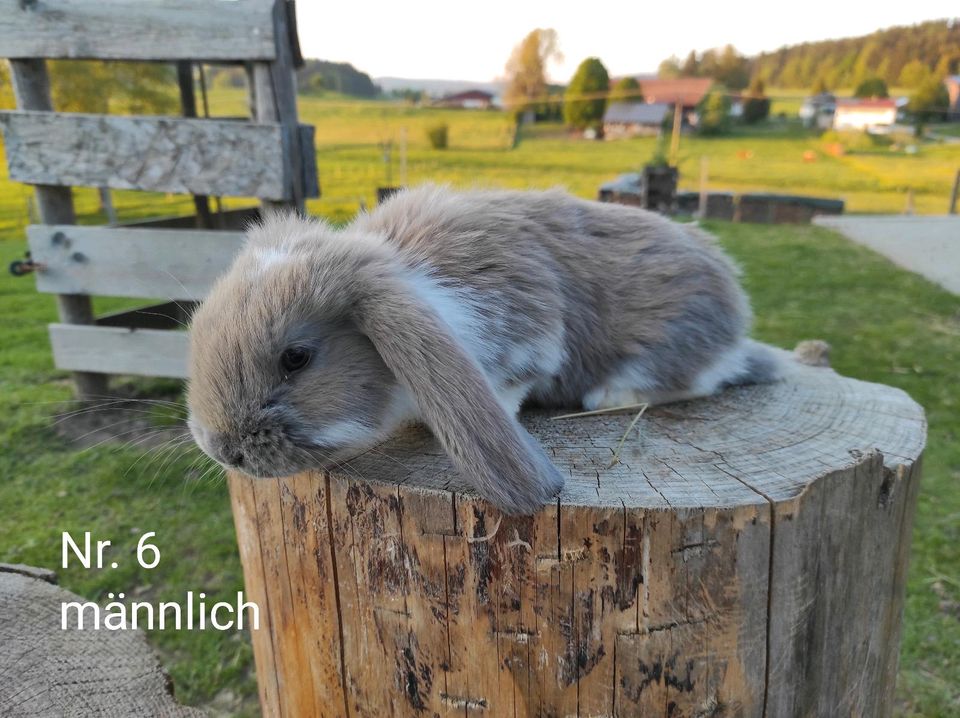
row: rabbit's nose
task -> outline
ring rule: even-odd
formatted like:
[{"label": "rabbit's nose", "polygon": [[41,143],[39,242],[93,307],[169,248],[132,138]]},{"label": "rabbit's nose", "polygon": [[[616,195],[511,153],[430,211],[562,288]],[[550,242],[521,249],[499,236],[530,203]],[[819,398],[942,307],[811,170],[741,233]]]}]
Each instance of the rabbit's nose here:
[{"label": "rabbit's nose", "polygon": [[243,466],[245,462],[245,456],[243,450],[236,445],[237,442],[224,434],[219,434],[212,437],[211,443],[213,450],[214,458],[221,463],[233,468],[239,468]]}]

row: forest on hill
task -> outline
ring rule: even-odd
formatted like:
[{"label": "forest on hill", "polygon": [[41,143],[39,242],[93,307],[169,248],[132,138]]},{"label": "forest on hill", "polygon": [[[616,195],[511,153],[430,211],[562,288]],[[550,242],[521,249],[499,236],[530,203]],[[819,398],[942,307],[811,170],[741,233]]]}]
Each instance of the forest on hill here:
[{"label": "forest on hill", "polygon": [[659,74],[663,77],[711,77],[732,89],[743,89],[752,78],[757,77],[769,87],[794,88],[852,88],[869,78],[879,77],[891,86],[916,88],[931,76],[940,78],[947,75],[960,73],[960,20],[936,20],[909,26],[890,27],[864,36],[797,44],[751,57],[741,55],[731,46],[699,53],[693,51],[683,60],[672,56],[660,64]]},{"label": "forest on hill", "polygon": [[[303,66],[296,70],[298,86],[301,92],[319,94],[325,91],[331,91],[355,97],[372,98],[380,95],[380,89],[372,80],[368,74],[357,69],[352,64],[345,62],[333,62],[315,59],[306,59]],[[209,80],[215,87],[246,87],[246,71],[241,67],[215,66],[207,70]]]}]

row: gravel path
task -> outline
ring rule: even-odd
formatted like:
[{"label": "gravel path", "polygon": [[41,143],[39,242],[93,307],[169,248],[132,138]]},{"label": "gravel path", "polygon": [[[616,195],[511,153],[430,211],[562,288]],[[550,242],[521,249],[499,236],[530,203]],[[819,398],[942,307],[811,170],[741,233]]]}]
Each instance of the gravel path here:
[{"label": "gravel path", "polygon": [[960,296],[960,215],[938,216],[889,216],[824,216],[815,218],[814,223],[840,232],[850,239],[882,254],[898,265],[921,275]]}]

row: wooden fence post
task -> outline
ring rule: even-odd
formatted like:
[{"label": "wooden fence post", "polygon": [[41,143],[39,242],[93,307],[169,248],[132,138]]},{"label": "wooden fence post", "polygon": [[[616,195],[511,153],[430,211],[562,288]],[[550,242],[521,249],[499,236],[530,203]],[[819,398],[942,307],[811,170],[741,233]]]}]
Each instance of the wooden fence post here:
[{"label": "wooden fence post", "polygon": [[[53,111],[49,79],[45,63],[43,59],[10,60],[12,82],[18,108],[24,110]],[[39,217],[44,224],[55,225],[72,225],[76,220],[71,189],[68,187],[36,184],[34,188]],[[88,325],[95,323],[90,296],[75,294],[57,294],[58,313],[62,323]],[[107,375],[88,372],[74,372],[73,376],[78,396],[83,399],[104,398],[107,392]]]},{"label": "wooden fence post", "polygon": [[251,91],[253,95],[252,104],[255,122],[279,123],[283,127],[285,147],[289,147],[284,154],[289,160],[288,169],[291,175],[288,179],[292,186],[292,200],[285,202],[263,202],[264,207],[291,207],[303,213],[306,194],[303,179],[303,159],[296,100],[295,49],[290,42],[291,32],[291,14],[286,1],[280,0],[274,5],[274,29],[277,47],[277,56],[272,62],[258,62],[253,64]]},{"label": "wooden fence post", "polygon": [[681,102],[677,102],[674,107],[674,113],[671,137],[671,141],[669,155],[669,162],[670,166],[677,167],[683,116],[683,106]]},{"label": "wooden fence post", "polygon": [[949,208],[949,214],[957,214],[957,210],[958,196],[960,196],[960,170],[958,168],[954,181],[951,194],[951,198]]},{"label": "wooden fence post", "polygon": [[[193,63],[189,61],[178,61],[176,65],[177,71],[177,77],[180,95],[182,113],[184,117],[193,118],[198,117],[193,76]],[[198,226],[208,229],[214,227],[209,206],[209,198],[205,195],[194,195],[193,199],[197,215]]]},{"label": "wooden fence post", "polygon": [[708,203],[709,199],[708,186],[708,156],[701,156],[700,169],[700,180],[698,210],[698,218],[702,220],[708,218]]}]

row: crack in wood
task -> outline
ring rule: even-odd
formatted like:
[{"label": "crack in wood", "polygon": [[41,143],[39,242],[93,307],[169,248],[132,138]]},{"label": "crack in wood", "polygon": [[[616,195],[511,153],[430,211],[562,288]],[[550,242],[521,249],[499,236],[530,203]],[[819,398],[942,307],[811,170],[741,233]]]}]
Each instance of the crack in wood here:
[{"label": "crack in wood", "polygon": [[346,656],[346,648],[344,639],[343,618],[343,612],[341,600],[339,575],[335,548],[336,544],[334,535],[330,486],[330,476],[324,473],[326,522],[327,526],[327,537],[331,561],[332,585],[337,619],[339,654],[340,661],[339,670],[344,711],[344,715],[349,718],[350,714],[347,685]]}]

